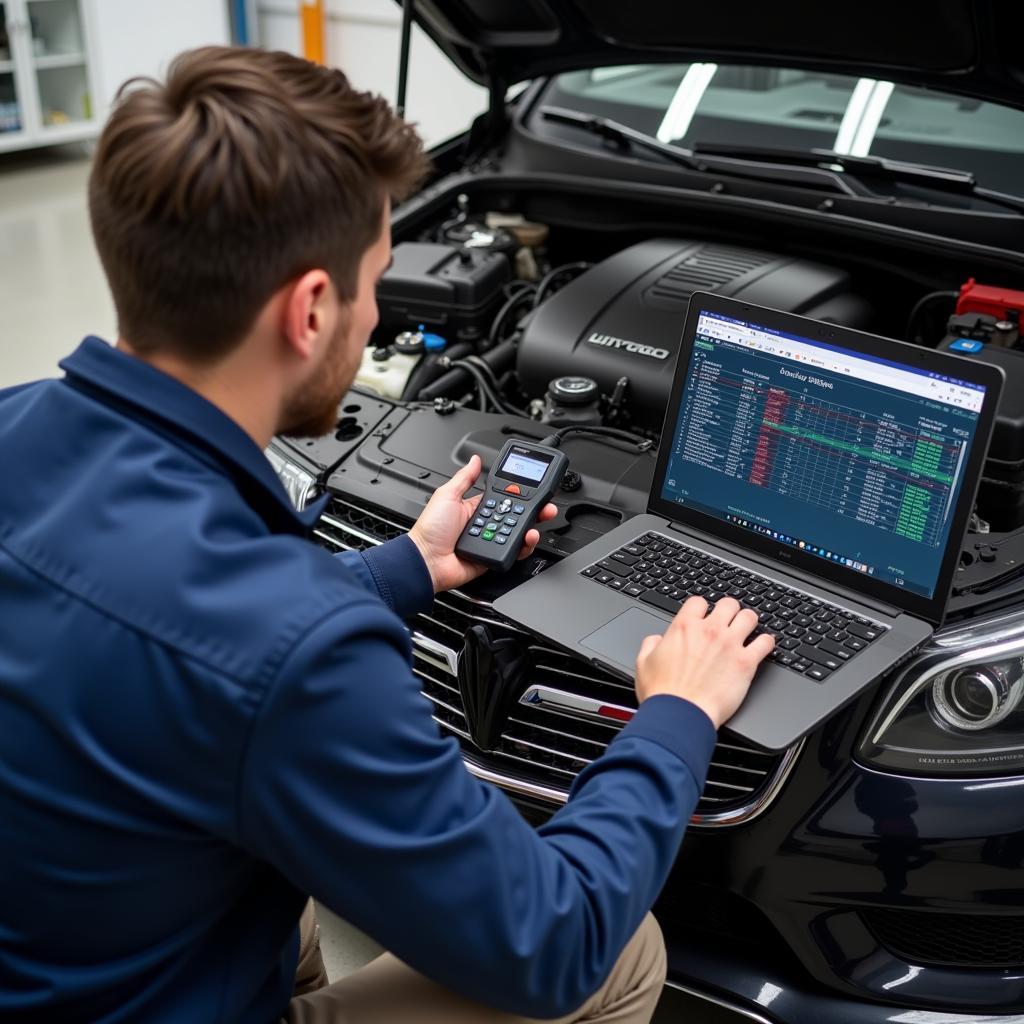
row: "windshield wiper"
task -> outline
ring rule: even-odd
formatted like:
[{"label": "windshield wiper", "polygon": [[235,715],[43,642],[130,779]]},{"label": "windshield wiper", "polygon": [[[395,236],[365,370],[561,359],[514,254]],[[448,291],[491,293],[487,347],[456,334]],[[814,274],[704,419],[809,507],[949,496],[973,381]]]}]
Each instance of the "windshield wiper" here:
[{"label": "windshield wiper", "polygon": [[837,171],[817,166],[815,161],[802,165],[780,161],[770,162],[695,152],[660,140],[614,120],[561,107],[545,106],[539,110],[543,119],[585,130],[611,143],[624,153],[635,147],[652,152],[680,166],[703,173],[707,172],[833,191],[852,196],[872,194],[864,188],[846,180]]},{"label": "windshield wiper", "polygon": [[[654,153],[675,164],[694,171],[794,185],[835,192],[852,197],[880,198],[879,193],[870,187],[870,182],[900,183],[978,199],[1024,213],[1024,199],[979,186],[972,172],[957,169],[917,164],[871,156],[857,157],[822,149],[806,151],[737,145],[695,143],[692,150],[668,143],[614,120],[561,107],[545,106],[539,111],[543,119],[587,131],[610,143],[623,153],[635,148]],[[883,193],[881,198],[899,198]]]},{"label": "windshield wiper", "polygon": [[620,150],[627,151],[634,146],[660,155],[675,163],[691,169],[697,169],[697,162],[689,151],[663,142],[654,137],[616,121],[596,115],[582,113],[571,109],[545,105],[539,112],[545,120],[567,125],[585,130],[616,146]]},{"label": "windshield wiper", "polygon": [[1018,212],[1024,212],[1024,199],[979,186],[973,172],[960,169],[914,163],[875,156],[854,156],[825,149],[813,149],[806,152],[795,150],[702,142],[696,141],[691,152],[696,156],[720,157],[758,164],[765,162],[805,167],[826,168],[864,185],[872,181],[912,185],[947,193],[979,198],[991,203],[1008,207]]}]

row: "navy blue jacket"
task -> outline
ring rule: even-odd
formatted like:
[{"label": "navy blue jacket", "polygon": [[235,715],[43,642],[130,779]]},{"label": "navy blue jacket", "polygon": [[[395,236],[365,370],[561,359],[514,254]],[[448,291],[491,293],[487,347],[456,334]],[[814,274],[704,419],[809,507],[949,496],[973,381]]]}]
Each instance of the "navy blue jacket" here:
[{"label": "navy blue jacket", "polygon": [[604,755],[581,775],[565,808],[537,831],[528,826],[501,792],[467,774],[455,740],[441,737],[410,668],[410,642],[401,617],[429,607],[433,595],[425,566],[408,537],[360,555],[332,556],[306,538],[317,511],[296,514],[264,455],[237,425],[197,394],[142,362],[90,337],[62,364],[67,376],[0,393],[0,1021],[270,1022],[283,1012],[292,990],[298,950],[297,919],[311,894],[413,966],[447,986],[506,1010],[547,1017],[569,1012],[600,984],[666,878],[704,779],[716,735],[705,713],[677,697],[649,699]]}]

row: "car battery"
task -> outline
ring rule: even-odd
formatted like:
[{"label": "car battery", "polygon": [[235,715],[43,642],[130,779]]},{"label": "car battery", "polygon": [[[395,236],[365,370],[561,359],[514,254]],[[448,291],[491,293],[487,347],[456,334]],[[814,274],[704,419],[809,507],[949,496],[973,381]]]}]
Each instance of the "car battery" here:
[{"label": "car battery", "polygon": [[388,334],[425,324],[449,339],[471,340],[485,334],[504,297],[502,288],[510,280],[511,269],[508,257],[498,252],[434,243],[404,242],[394,246],[391,265],[377,285],[377,299],[382,330]]},{"label": "car battery", "polygon": [[1006,378],[997,411],[996,420],[979,490],[979,504],[986,509],[986,516],[994,530],[1002,531],[1016,529],[1024,524],[1024,352],[1000,344],[995,326],[999,322],[993,314],[958,314],[950,318],[948,332],[939,347],[968,358],[983,360],[1002,367]]},{"label": "car battery", "polygon": [[1006,323],[1019,329],[1021,317],[1024,312],[1024,291],[980,284],[971,278],[961,286],[956,305],[956,314],[976,313],[992,316],[997,322]]}]

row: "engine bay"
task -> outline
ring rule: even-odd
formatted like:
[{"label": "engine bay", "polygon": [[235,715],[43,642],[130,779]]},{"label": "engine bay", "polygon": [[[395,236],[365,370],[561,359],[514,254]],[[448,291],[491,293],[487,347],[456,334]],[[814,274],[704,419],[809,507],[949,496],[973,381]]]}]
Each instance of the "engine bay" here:
[{"label": "engine bay", "polygon": [[564,445],[572,463],[559,492],[560,516],[546,527],[538,558],[561,558],[645,508],[687,305],[694,291],[712,291],[791,312],[1001,364],[1008,380],[954,591],[953,611],[993,599],[1014,584],[1024,557],[1024,421],[1024,352],[1019,350],[1024,293],[966,282],[961,288],[923,288],[910,277],[903,283],[854,261],[757,243],[673,230],[631,234],[530,219],[507,201],[476,209],[464,192],[438,205],[442,214],[395,238],[392,265],[377,287],[380,322],[363,357],[353,390],[342,403],[336,432],[321,439],[289,442],[315,469],[321,484],[411,522],[429,493],[476,452],[488,466],[510,435],[539,441],[558,426],[580,428]]}]

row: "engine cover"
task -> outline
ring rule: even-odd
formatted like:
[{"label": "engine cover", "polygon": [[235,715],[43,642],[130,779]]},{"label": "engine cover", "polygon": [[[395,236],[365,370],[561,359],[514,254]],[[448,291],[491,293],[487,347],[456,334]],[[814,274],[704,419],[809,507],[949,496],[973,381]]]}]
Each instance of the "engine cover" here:
[{"label": "engine cover", "polygon": [[543,395],[550,380],[566,373],[594,378],[603,394],[610,394],[620,377],[628,377],[627,403],[635,425],[659,429],[669,394],[689,298],[694,291],[715,291],[773,308],[856,327],[866,326],[870,307],[852,291],[849,277],[843,270],[767,252],[714,243],[677,239],[653,239],[630,247],[591,268],[544,302],[529,320],[519,346],[517,369],[520,383],[527,395]]}]

